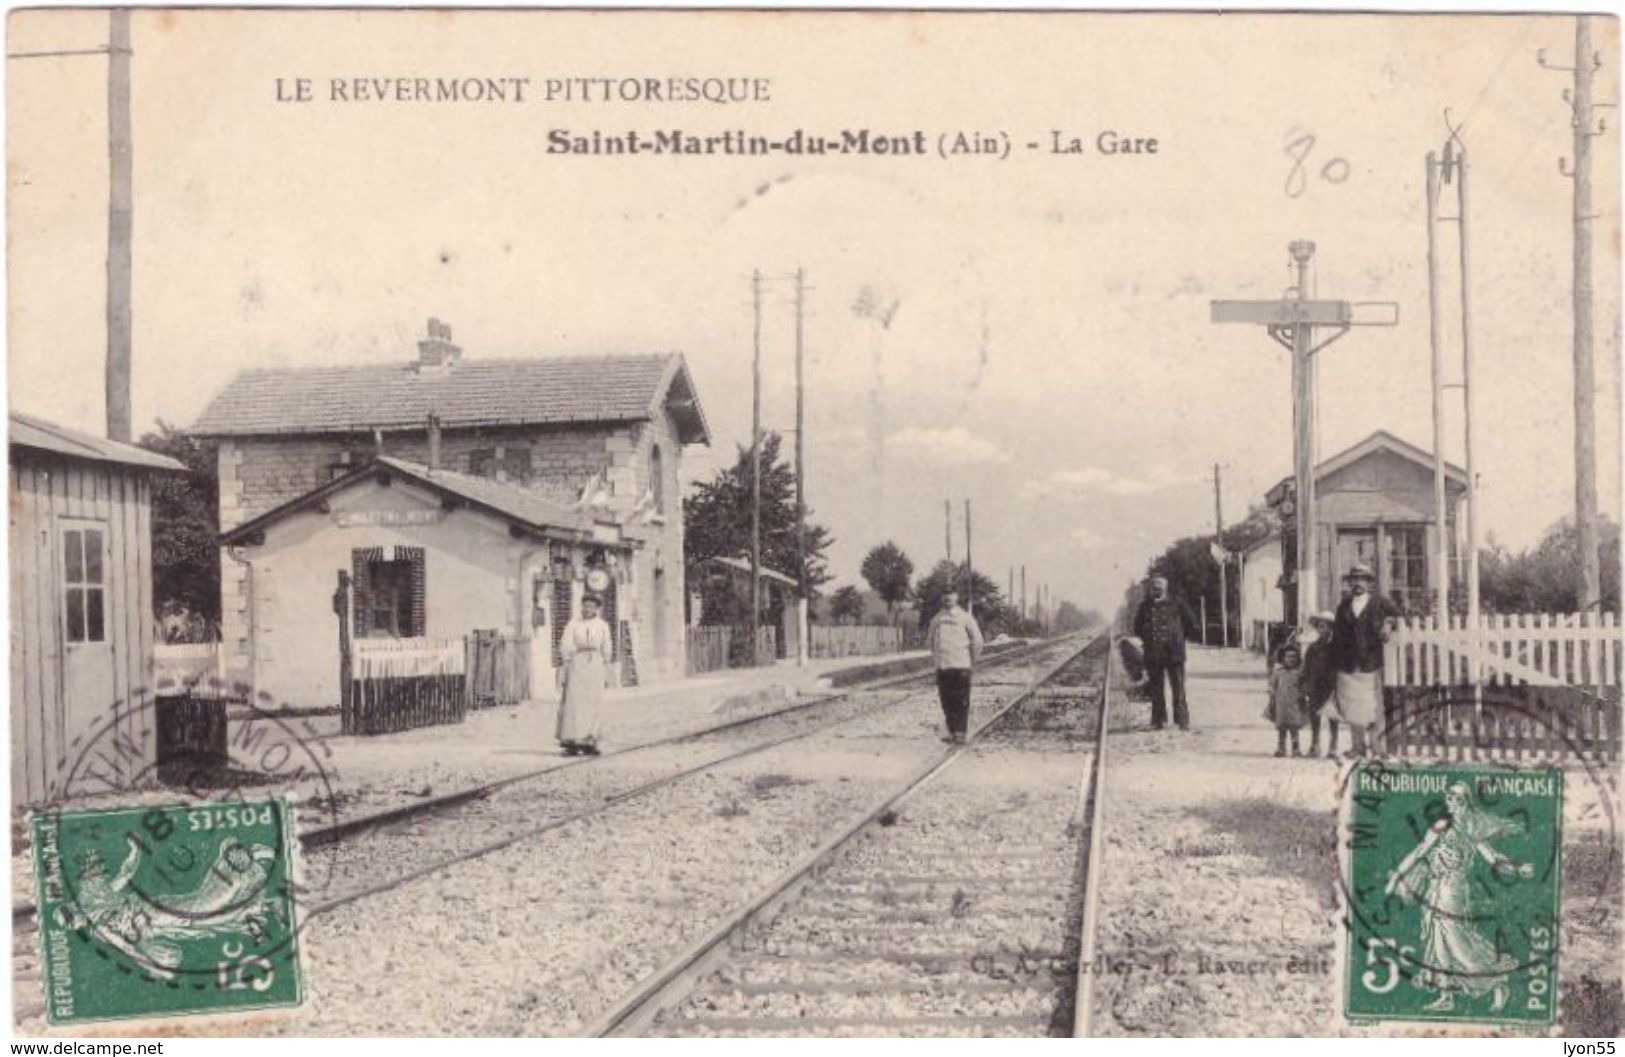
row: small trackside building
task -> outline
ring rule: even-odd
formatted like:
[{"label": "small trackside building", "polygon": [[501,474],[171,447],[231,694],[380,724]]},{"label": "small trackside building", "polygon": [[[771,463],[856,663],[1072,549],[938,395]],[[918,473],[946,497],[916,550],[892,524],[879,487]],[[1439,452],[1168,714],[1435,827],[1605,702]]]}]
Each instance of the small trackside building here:
[{"label": "small trackside building", "polygon": [[[516,553],[471,551],[466,538],[489,534],[529,547],[538,539],[575,546],[581,517],[617,563],[618,620],[637,680],[654,681],[685,675],[683,529],[680,496],[682,450],[689,444],[709,444],[708,427],[684,358],[680,353],[503,359],[465,358],[446,325],[432,319],[413,359],[402,362],[243,371],[214,398],[192,430],[218,446],[223,640],[225,676],[292,704],[312,692],[332,703],[326,682],[275,679],[261,686],[255,678],[299,662],[307,630],[289,623],[287,614],[322,609],[324,634],[334,631],[330,603],[338,568],[354,576],[361,635],[452,635],[489,627],[518,631],[520,600],[549,590],[519,568]],[[399,521],[442,516],[393,508],[429,485],[398,480],[409,464],[443,474],[442,485],[470,492],[499,485],[503,499],[486,504],[518,517],[527,540],[513,541],[499,517],[481,529],[467,511],[431,524]],[[297,505],[302,517],[263,526],[268,548],[294,530],[316,532],[307,503],[333,503],[322,547],[345,538],[344,553],[324,554],[320,578],[276,557],[258,569],[252,534],[237,531],[273,511]],[[384,627],[376,619],[417,574],[395,565],[368,577],[368,562],[412,562],[414,557],[365,557],[385,547],[424,548],[423,622]],[[359,488],[376,459],[402,488],[385,496]],[[560,626],[575,610],[550,601],[529,616]],[[546,567],[585,576],[587,557],[571,550]],[[376,510],[347,510],[342,526],[336,520],[339,506],[367,496],[384,504]],[[513,504],[532,500],[547,508],[530,522]],[[531,687],[547,689],[546,673],[532,671]],[[349,480],[341,497],[325,486]]]},{"label": "small trackside building", "polygon": [[641,533],[609,516],[557,503],[520,486],[383,456],[223,534],[222,542],[246,576],[246,614],[253,646],[248,683],[268,706],[321,707],[340,701],[340,639],[333,602],[341,571],[348,574],[352,593],[347,606],[353,639],[448,639],[487,629],[526,641],[533,692],[538,697],[552,688],[560,632],[590,583],[605,600],[605,618],[623,634],[616,651],[624,679],[636,676],[625,610],[635,557],[646,543]]},{"label": "small trackside building", "polygon": [[71,430],[14,410],[9,416],[9,530],[11,650],[12,793],[15,804],[43,803],[61,798],[70,771],[80,792],[127,788],[149,777],[156,762],[156,724],[152,716],[154,622],[151,481],[153,473],[186,471],[177,461],[133,446]]}]

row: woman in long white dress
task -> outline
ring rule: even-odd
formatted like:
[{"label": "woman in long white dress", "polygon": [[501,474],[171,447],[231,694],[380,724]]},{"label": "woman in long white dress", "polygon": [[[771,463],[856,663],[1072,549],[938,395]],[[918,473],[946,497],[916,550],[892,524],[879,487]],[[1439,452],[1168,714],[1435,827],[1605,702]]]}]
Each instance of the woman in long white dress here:
[{"label": "woman in long white dress", "polygon": [[557,723],[556,736],[566,755],[586,754],[597,755],[601,729],[603,700],[608,683],[613,649],[612,634],[606,622],[598,616],[600,602],[596,596],[588,595],[582,599],[581,615],[570,620],[563,631],[560,642],[563,688]]}]

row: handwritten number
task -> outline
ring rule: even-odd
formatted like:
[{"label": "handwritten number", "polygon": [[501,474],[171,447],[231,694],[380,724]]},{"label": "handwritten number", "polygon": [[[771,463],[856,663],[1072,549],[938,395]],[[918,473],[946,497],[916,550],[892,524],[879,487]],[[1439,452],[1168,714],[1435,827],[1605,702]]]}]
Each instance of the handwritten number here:
[{"label": "handwritten number", "polygon": [[[1300,133],[1295,129],[1289,132],[1284,152],[1293,160],[1283,188],[1288,198],[1298,198],[1308,190],[1310,156],[1314,153],[1318,139],[1313,133]],[[1342,185],[1351,177],[1352,170],[1349,162],[1340,156],[1335,156],[1321,164],[1317,171],[1319,179],[1334,186]]]}]

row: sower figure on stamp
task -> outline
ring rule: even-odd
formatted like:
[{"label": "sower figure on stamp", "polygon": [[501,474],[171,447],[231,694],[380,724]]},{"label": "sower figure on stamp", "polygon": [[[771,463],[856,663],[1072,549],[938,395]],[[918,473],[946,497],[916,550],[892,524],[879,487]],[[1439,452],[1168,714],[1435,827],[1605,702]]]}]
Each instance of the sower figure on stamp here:
[{"label": "sower figure on stamp", "polygon": [[597,755],[601,726],[603,698],[608,684],[612,651],[611,632],[606,622],[598,616],[600,602],[596,595],[587,595],[582,600],[580,616],[569,621],[562,633],[560,642],[563,688],[557,723],[556,736],[566,755]]},{"label": "sower figure on stamp", "polygon": [[1373,726],[1381,716],[1383,649],[1389,635],[1390,623],[1398,614],[1391,603],[1371,591],[1376,579],[1369,566],[1356,562],[1344,577],[1350,591],[1337,607],[1333,629],[1333,648],[1338,660],[1336,687],[1337,711],[1350,728],[1352,756],[1366,756]]},{"label": "sower figure on stamp", "polygon": [[942,606],[929,624],[928,641],[935,665],[940,703],[945,716],[947,740],[955,744],[965,744],[967,733],[972,671],[983,648],[983,636],[974,618],[958,606],[957,592],[951,589],[942,595]]},{"label": "sower figure on stamp", "polygon": [[1422,967],[1412,979],[1415,986],[1438,994],[1426,1008],[1429,1012],[1451,1011],[1458,991],[1473,996],[1491,995],[1490,1012],[1499,1013],[1508,1003],[1510,978],[1516,967],[1515,959],[1498,948],[1497,941],[1479,931],[1480,916],[1475,914],[1471,874],[1475,857],[1481,857],[1505,885],[1514,878],[1530,880],[1535,874],[1533,863],[1516,863],[1493,847],[1495,841],[1521,831],[1518,821],[1497,816],[1474,804],[1468,785],[1455,782],[1445,794],[1446,817],[1435,821],[1421,840],[1390,873],[1383,892],[1420,905],[1422,948],[1419,961]]},{"label": "sower figure on stamp", "polygon": [[1195,618],[1186,604],[1169,596],[1167,577],[1155,575],[1149,579],[1149,592],[1138,608],[1133,623],[1133,633],[1141,640],[1152,705],[1152,729],[1161,730],[1167,725],[1167,705],[1163,683],[1165,676],[1173,698],[1174,721],[1181,730],[1189,731],[1189,717],[1184,682],[1184,668],[1186,660],[1186,627],[1195,625]]}]

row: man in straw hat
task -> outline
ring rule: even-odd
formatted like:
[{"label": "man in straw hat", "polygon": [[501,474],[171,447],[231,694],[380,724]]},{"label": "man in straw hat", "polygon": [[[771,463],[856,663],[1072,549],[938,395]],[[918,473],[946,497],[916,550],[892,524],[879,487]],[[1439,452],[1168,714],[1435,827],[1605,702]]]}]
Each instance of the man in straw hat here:
[{"label": "man in straw hat", "polygon": [[1351,755],[1362,756],[1367,754],[1373,726],[1380,719],[1383,652],[1396,611],[1393,605],[1373,592],[1376,578],[1370,567],[1363,563],[1354,563],[1344,577],[1348,591],[1337,608],[1333,628],[1333,648],[1337,659],[1336,698],[1337,710],[1344,723],[1349,725],[1352,744]]}]

